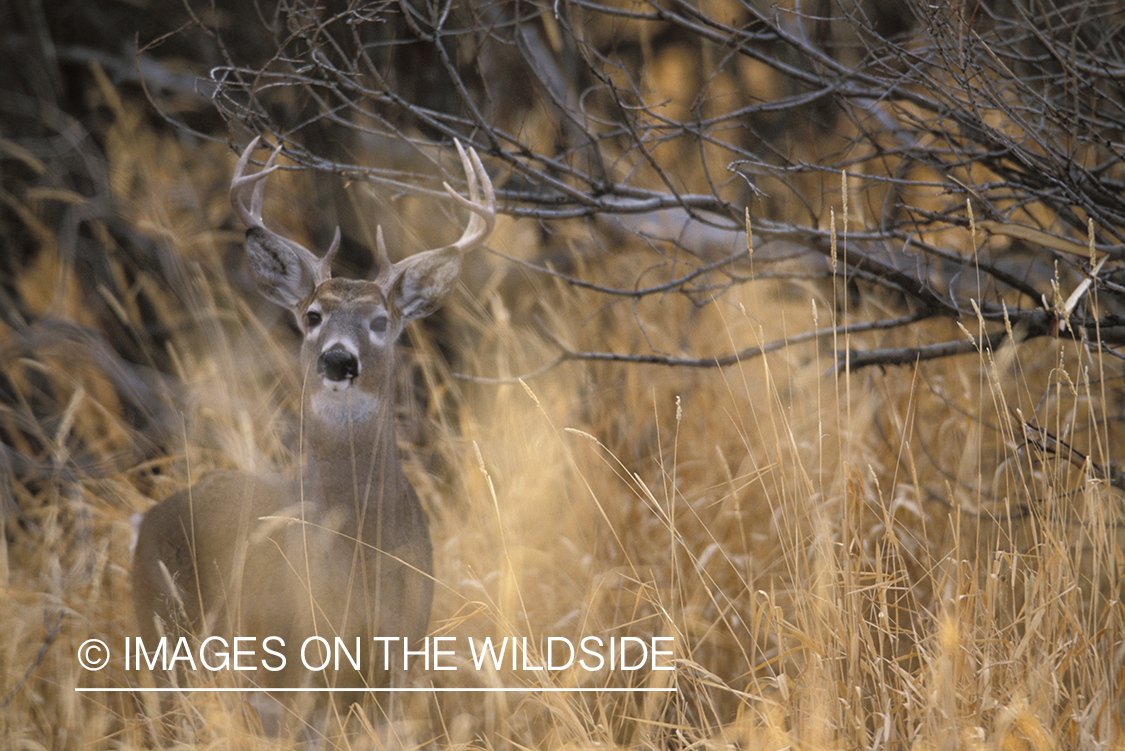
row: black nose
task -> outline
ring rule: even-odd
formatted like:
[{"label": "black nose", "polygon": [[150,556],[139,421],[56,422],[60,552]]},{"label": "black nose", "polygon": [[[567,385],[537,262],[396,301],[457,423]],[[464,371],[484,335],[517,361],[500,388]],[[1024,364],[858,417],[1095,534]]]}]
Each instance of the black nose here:
[{"label": "black nose", "polygon": [[341,347],[333,347],[319,356],[317,370],[319,375],[327,377],[331,381],[339,382],[357,377],[359,373],[359,364],[357,359],[352,353]]}]

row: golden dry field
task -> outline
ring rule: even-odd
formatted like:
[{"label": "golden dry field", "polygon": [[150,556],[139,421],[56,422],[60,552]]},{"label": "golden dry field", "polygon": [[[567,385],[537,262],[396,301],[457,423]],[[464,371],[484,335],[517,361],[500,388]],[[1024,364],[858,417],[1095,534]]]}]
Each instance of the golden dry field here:
[{"label": "golden dry field", "polygon": [[[543,327],[575,351],[659,352],[703,359],[850,321],[892,315],[897,300],[849,287],[848,279],[760,279],[731,287],[706,306],[674,293],[611,301],[483,252],[469,260],[460,287],[437,320],[410,327],[400,343],[398,430],[407,470],[432,523],[436,587],[430,634],[460,645],[513,637],[528,645],[527,664],[475,670],[463,645],[449,661],[457,670],[412,669],[406,693],[357,706],[344,747],[492,751],[626,749],[1097,749],[1125,747],[1125,639],[1123,502],[1111,468],[1122,447],[1125,394],[1119,362],[1068,332],[905,367],[835,368],[839,352],[975,337],[983,325],[970,315],[906,330],[805,339],[721,369],[571,360],[544,369],[560,352]],[[22,324],[0,323],[0,433],[4,535],[0,539],[0,744],[11,751],[174,749],[244,750],[300,747],[262,734],[246,694],[209,691],[161,697],[147,672],[125,664],[122,647],[135,633],[129,580],[133,517],[213,468],[292,472],[299,385],[293,364],[299,344],[286,316],[256,296],[244,273],[240,229],[226,197],[236,153],[175,132],[105,78],[84,96],[96,112],[110,198],[47,190],[2,196],[22,227],[18,274],[3,280],[5,300],[21,300]],[[673,654],[653,661],[670,670],[545,669],[549,638],[577,644],[586,636],[663,638]],[[314,248],[320,232],[312,173],[294,169],[270,186],[265,216]],[[626,239],[609,252],[579,253],[575,273],[613,287],[631,287],[651,257],[647,243]],[[579,230],[546,237],[529,221],[502,216],[488,247],[519,258],[590,242]],[[843,254],[861,211],[826,189],[813,199]],[[113,657],[101,671],[83,670],[77,656],[88,639],[104,640]],[[38,176],[56,167],[0,138],[0,150]],[[208,689],[237,685],[231,671],[217,671],[193,685]],[[967,231],[935,239],[958,249],[971,243]],[[75,212],[84,217],[80,231],[58,220]]]}]

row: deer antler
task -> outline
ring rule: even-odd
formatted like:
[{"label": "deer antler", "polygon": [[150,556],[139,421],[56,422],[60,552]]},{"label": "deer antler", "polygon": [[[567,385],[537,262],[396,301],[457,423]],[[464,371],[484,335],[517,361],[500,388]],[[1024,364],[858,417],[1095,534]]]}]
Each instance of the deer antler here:
[{"label": "deer antler", "polygon": [[[483,244],[493,231],[496,217],[496,204],[495,193],[490,179],[476,151],[470,147],[467,151],[460,142],[454,140],[465,173],[469,197],[465,197],[456,192],[448,183],[442,183],[445,190],[457,203],[471,212],[470,220],[461,237],[453,244],[418,253],[394,264],[390,264],[381,228],[377,228],[377,258],[380,270],[376,281],[386,289],[390,289],[400,277],[411,272],[428,273],[422,270],[437,264],[448,267],[445,273],[457,274],[460,267],[460,257]],[[437,260],[452,255],[457,259],[452,262]]]},{"label": "deer antler", "polygon": [[[281,150],[280,142],[262,169],[258,173],[246,174],[251,155],[260,141],[260,136],[253,139],[241,155],[232,179],[229,194],[232,205],[238,217],[249,228],[258,230],[271,240],[290,248],[297,255],[313,274],[318,285],[331,277],[331,263],[340,246],[341,234],[338,226],[333,241],[324,257],[320,258],[307,248],[270,230],[265,226],[262,215],[262,206],[266,179],[280,167],[276,162]],[[243,193],[252,186],[249,209],[244,202]]]},{"label": "deer antler", "polygon": [[[448,194],[464,208],[471,212],[470,220],[461,238],[448,248],[464,253],[482,245],[494,229],[496,216],[495,193],[490,179],[475,149],[470,148],[467,153],[459,141],[455,140],[454,143],[460,157],[466,176],[469,194],[468,199],[459,194],[447,183],[442,184]],[[480,194],[482,189],[485,201],[481,203]]]}]

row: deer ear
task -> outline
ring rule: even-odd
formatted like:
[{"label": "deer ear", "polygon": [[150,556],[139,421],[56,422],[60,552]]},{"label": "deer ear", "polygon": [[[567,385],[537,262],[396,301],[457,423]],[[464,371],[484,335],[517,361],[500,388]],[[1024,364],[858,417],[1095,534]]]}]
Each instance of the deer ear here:
[{"label": "deer ear", "polygon": [[246,233],[245,245],[249,262],[250,273],[260,293],[268,299],[295,312],[299,303],[313,291],[317,283],[317,270],[311,267],[300,252],[283,238],[259,227],[251,227]]},{"label": "deer ear", "polygon": [[455,284],[462,265],[462,254],[458,249],[451,247],[416,254],[396,264],[395,271],[396,278],[391,293],[392,300],[403,321],[425,317],[433,312],[443,303]]}]

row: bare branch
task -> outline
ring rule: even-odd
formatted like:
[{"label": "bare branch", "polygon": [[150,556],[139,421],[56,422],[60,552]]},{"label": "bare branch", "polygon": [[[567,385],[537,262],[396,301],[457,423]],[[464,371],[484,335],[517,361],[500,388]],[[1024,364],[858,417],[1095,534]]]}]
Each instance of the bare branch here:
[{"label": "bare branch", "polygon": [[[957,318],[978,310],[986,321],[1000,322],[1016,308],[1042,336],[1056,295],[1085,283],[1104,292],[1091,319],[1117,314],[1125,249],[1125,102],[1120,85],[1125,55],[1113,39],[1113,4],[1040,0],[1033,11],[1016,2],[967,7],[909,1],[892,20],[854,2],[831,5],[835,18],[745,4],[728,17],[688,2],[650,2],[624,8],[582,0],[482,6],[466,3],[376,3],[331,11],[306,0],[285,0],[269,23],[278,49],[265,66],[234,58],[233,46],[221,47],[228,59],[213,71],[214,101],[226,118],[272,136],[296,163],[367,182],[393,196],[418,195],[453,202],[443,188],[449,143],[459,139],[479,152],[496,178],[498,210],[514,218],[539,220],[550,233],[587,218],[592,247],[604,247],[646,227],[642,241],[669,271],[659,283],[605,283],[594,264],[578,275],[535,260],[520,262],[524,269],[611,298],[704,293],[703,304],[755,279],[740,225],[748,206],[761,241],[799,244],[812,252],[786,274],[822,278],[831,247],[828,207],[843,204],[837,177],[845,171],[852,216],[837,274],[924,313],[905,327],[934,316]],[[967,342],[922,342],[918,347],[850,353],[847,367],[908,362],[964,352]],[[564,357],[703,366],[734,363],[772,349],[753,347],[716,358],[569,352]],[[652,61],[693,50],[692,65],[679,65],[685,91],[668,93],[649,71]],[[1106,261],[1092,271],[1091,250]],[[1098,346],[1115,347],[1112,334]]]}]

